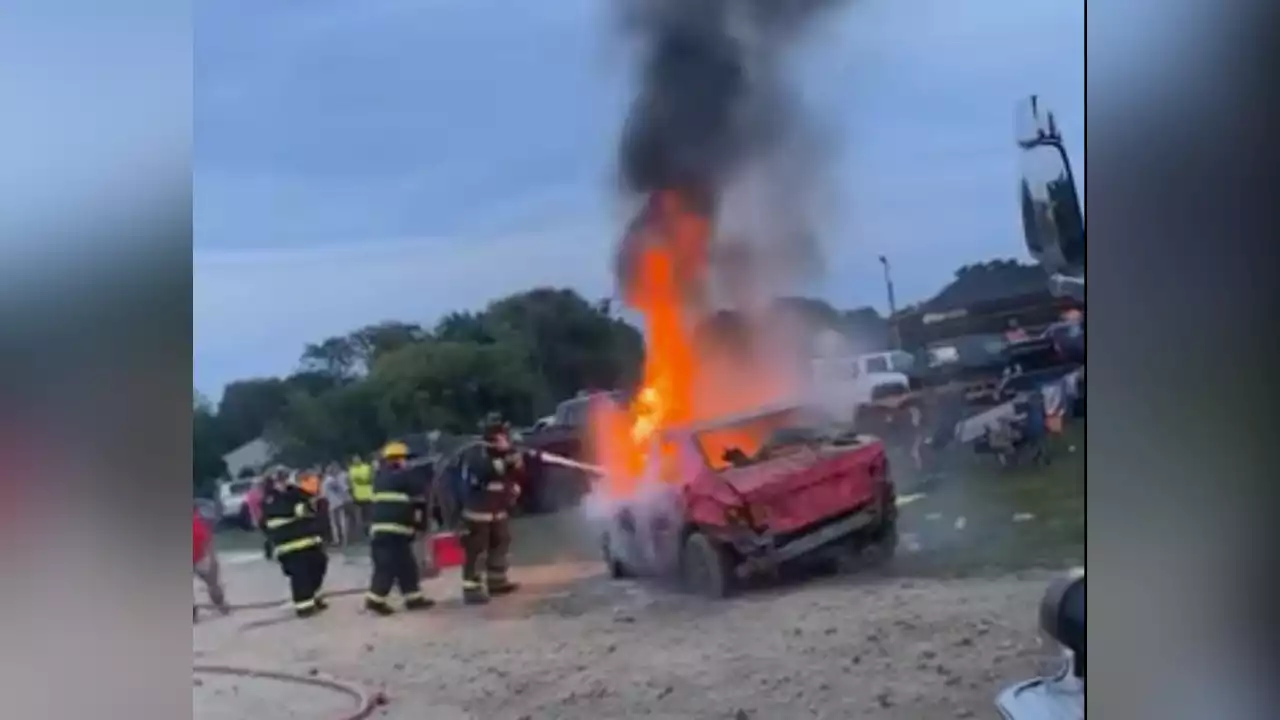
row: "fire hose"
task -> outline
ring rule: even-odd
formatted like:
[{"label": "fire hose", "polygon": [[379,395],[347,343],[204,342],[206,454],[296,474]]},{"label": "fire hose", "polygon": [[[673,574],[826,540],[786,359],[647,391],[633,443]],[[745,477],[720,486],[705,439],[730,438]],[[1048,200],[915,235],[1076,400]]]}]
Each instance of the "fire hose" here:
[{"label": "fire hose", "polygon": [[194,674],[200,674],[257,679],[264,679],[330,690],[351,697],[356,702],[356,709],[338,716],[335,720],[363,720],[371,715],[377,707],[386,703],[386,697],[380,692],[371,694],[356,685],[316,675],[299,675],[277,671],[220,665],[208,665],[194,664],[192,670]]}]

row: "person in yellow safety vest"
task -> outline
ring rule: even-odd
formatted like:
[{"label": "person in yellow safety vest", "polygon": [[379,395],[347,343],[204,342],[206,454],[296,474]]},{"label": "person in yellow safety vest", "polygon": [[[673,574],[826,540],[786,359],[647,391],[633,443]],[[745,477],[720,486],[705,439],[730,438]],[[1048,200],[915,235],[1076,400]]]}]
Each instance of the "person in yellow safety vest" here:
[{"label": "person in yellow safety vest", "polygon": [[367,537],[371,520],[371,506],[373,499],[373,468],[359,457],[354,457],[348,471],[348,476],[352,494],[352,498],[356,508],[357,522],[361,533]]}]

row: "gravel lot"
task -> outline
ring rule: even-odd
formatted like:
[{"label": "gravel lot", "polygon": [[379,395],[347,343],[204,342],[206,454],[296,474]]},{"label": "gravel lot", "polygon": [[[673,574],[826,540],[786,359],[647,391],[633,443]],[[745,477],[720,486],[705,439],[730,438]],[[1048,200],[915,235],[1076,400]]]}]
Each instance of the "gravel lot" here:
[{"label": "gravel lot", "polygon": [[[1033,611],[1044,586],[1044,574],[948,580],[871,575],[817,579],[784,587],[763,589],[726,602],[712,603],[629,581],[609,581],[595,563],[564,563],[517,569],[528,591],[477,610],[457,602],[457,578],[450,573],[426,586],[442,605],[426,613],[379,619],[362,613],[359,595],[335,599],[328,614],[306,621],[293,620],[285,609],[240,612],[228,618],[204,618],[194,629],[195,662],[269,669],[339,678],[385,694],[387,702],[373,716],[392,718],[686,718],[937,718],[990,717],[993,691],[1036,670],[1041,663]],[[193,684],[193,714],[199,720],[230,718],[340,718],[354,702],[334,692],[272,680],[234,680],[197,676]],[[283,591],[271,565],[229,564],[226,574],[234,600],[266,599]],[[367,564],[340,560],[332,571],[331,587],[359,586],[366,579]]]}]

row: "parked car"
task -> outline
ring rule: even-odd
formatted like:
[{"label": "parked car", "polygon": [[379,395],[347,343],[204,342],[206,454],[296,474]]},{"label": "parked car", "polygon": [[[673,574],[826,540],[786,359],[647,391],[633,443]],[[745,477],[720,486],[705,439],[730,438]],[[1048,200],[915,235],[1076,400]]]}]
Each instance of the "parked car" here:
[{"label": "parked car", "polygon": [[220,507],[219,519],[221,523],[232,524],[243,529],[252,529],[252,521],[248,505],[246,501],[248,493],[253,484],[253,478],[249,478],[220,483],[218,500]]},{"label": "parked car", "polygon": [[[575,460],[588,460],[589,417],[594,403],[603,402],[626,403],[627,397],[620,391],[586,393],[559,403],[553,416],[539,420],[538,425],[512,439],[522,446],[534,450],[552,453]],[[590,488],[590,478],[581,471],[535,460],[528,465],[525,490],[521,497],[521,510],[530,513],[550,512],[577,504]]]}]

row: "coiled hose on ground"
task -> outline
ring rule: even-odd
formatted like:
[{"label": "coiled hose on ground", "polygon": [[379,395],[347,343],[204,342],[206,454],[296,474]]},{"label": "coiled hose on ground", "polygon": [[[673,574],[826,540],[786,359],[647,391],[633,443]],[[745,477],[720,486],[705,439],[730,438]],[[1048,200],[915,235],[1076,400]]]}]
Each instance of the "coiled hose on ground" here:
[{"label": "coiled hose on ground", "polygon": [[381,692],[370,693],[356,685],[330,678],[321,677],[317,675],[299,675],[277,671],[221,665],[211,665],[193,664],[193,675],[207,674],[254,679],[263,679],[296,684],[334,691],[352,698],[356,704],[356,708],[334,718],[334,720],[363,720],[371,715],[378,706],[385,704],[386,698]]}]

